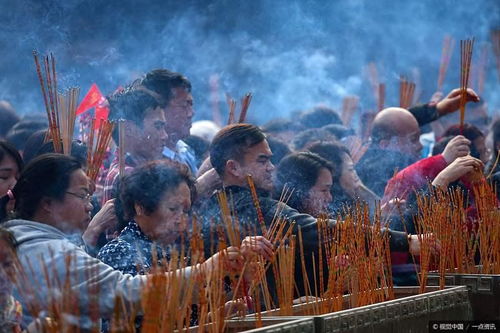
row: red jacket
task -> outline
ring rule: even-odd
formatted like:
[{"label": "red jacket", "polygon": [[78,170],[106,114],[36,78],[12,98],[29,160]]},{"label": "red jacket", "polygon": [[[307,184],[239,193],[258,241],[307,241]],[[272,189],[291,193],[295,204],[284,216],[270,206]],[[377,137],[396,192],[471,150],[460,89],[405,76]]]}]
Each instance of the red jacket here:
[{"label": "red jacket", "polygon": [[442,170],[446,168],[447,162],[441,154],[420,160],[402,170],[389,180],[386,186],[382,202],[385,203],[396,197],[400,199],[406,199],[412,191],[420,189],[427,185],[428,182],[433,180]]}]

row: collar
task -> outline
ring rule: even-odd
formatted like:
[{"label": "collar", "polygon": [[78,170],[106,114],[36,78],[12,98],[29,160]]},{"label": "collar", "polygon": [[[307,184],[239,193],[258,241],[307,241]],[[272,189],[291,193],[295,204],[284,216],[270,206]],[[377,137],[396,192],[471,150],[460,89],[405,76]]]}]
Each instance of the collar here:
[{"label": "collar", "polygon": [[[230,193],[231,193],[235,194],[248,192],[250,195],[250,189],[247,187],[236,185],[229,185],[223,187],[224,191],[229,194]],[[270,196],[270,192],[261,189],[257,189],[257,193],[258,197],[268,197]]]},{"label": "collar", "polygon": [[120,235],[120,236],[133,238],[135,240],[141,240],[146,242],[153,243],[153,241],[145,234],[144,234],[135,220],[131,220],[128,224],[122,231]]}]

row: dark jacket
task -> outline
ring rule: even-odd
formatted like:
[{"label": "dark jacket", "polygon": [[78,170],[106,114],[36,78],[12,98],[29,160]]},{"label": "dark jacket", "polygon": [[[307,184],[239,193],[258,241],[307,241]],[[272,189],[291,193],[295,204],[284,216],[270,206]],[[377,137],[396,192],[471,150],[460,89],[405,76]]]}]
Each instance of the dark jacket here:
[{"label": "dark jacket", "polygon": [[[280,204],[281,216],[290,222],[295,220],[295,230],[292,232],[297,235],[300,226],[303,240],[304,256],[309,263],[309,259],[313,254],[316,258],[316,262],[319,262],[317,255],[318,245],[317,219],[310,215],[301,213],[285,204],[274,199],[266,192],[258,191],[259,202],[266,226],[269,227]],[[262,234],[257,217],[257,212],[252,199],[250,190],[248,188],[236,186],[229,186],[225,188],[230,207],[234,207],[239,225],[241,238],[249,234],[254,234],[251,230],[256,230],[258,234]],[[205,247],[207,252],[206,255],[211,254],[210,248],[216,248],[211,242],[217,238],[214,234],[214,226],[222,224],[219,207],[216,194],[198,209],[198,216],[203,216],[203,230]],[[406,233],[389,230],[390,234],[390,247],[391,251],[402,252],[408,252],[408,245]],[[295,278],[296,284],[303,295],[302,273],[300,269],[300,264],[296,263]],[[313,281],[312,271],[308,271],[309,280]],[[334,226],[336,221],[330,220],[331,225]],[[300,261],[300,255],[295,256]],[[312,268],[312,263],[307,266]],[[251,233],[246,233],[248,229]]]},{"label": "dark jacket", "polygon": [[356,165],[356,170],[363,183],[376,194],[381,197],[384,195],[384,191],[388,181],[398,172],[415,162],[415,158],[401,152],[395,151],[384,150],[373,144],[372,144]]},{"label": "dark jacket", "polygon": [[416,119],[420,127],[421,127],[432,122],[432,121],[437,120],[440,116],[435,105],[423,104],[419,105],[417,105],[407,110],[413,114],[413,115]]}]

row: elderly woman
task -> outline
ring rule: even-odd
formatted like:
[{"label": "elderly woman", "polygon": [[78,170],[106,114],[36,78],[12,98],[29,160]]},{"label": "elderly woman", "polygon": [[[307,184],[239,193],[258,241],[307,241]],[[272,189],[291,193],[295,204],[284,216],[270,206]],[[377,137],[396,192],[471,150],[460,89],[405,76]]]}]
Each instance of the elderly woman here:
[{"label": "elderly woman", "polygon": [[[71,241],[69,235],[82,233],[89,223],[92,206],[90,202],[90,182],[78,161],[71,157],[58,154],[46,154],[36,158],[28,164],[21,174],[17,183],[11,191],[15,199],[14,218],[4,223],[3,227],[15,235],[17,246],[17,252],[21,265],[25,269],[23,283],[19,283],[16,289],[20,296],[19,300],[27,313],[23,318],[26,323],[31,321],[32,316],[44,316],[52,304],[62,297],[60,284],[66,282],[64,289],[78,297],[73,306],[61,309],[61,317],[82,329],[95,329],[95,317],[110,318],[117,298],[124,300],[126,304],[132,304],[140,308],[141,291],[151,278],[146,275],[134,276],[120,272],[92,257]],[[180,278],[188,277],[192,274],[204,275],[212,270],[222,259],[229,271],[240,271],[243,266],[243,259],[237,248],[228,248],[225,255],[216,254],[193,269],[189,267],[183,271],[170,271],[167,275],[177,274]],[[12,199],[8,196],[3,196],[0,201],[3,208]],[[97,299],[98,307],[94,304]]]}]

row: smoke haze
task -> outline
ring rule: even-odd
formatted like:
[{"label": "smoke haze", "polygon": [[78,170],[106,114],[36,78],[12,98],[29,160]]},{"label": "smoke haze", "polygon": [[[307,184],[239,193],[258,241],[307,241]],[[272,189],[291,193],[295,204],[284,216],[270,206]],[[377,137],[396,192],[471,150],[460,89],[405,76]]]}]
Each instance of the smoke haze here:
[{"label": "smoke haze", "polygon": [[[484,97],[490,103],[490,113],[500,105],[498,89],[499,79],[491,49],[490,30],[500,28],[500,0],[476,0],[446,1],[433,0],[403,1],[378,0],[312,1],[307,0],[269,1],[264,0],[242,1],[216,0],[212,1],[172,0],[137,1],[83,0],[1,0],[0,15],[0,42],[3,58],[0,64],[0,99],[7,99],[21,113],[44,111],[31,53],[34,48],[41,53],[53,52],[56,57],[61,87],[80,85],[83,95],[94,81],[107,94],[151,69],[162,67],[181,72],[192,81],[196,103],[196,119],[211,117],[209,78],[215,74],[219,77],[220,109],[226,112],[223,94],[227,92],[237,99],[250,90],[254,95],[250,111],[250,119],[258,123],[321,103],[330,105],[338,109],[344,96],[355,94],[361,96],[362,109],[375,109],[376,104],[366,73],[366,65],[373,61],[377,65],[380,81],[387,84],[386,105],[398,103],[398,77],[404,73],[417,82],[422,101],[427,101],[436,87],[443,37],[448,34],[458,40],[476,36],[474,59],[478,58],[480,48],[485,42],[489,48]],[[444,88],[445,92],[459,85],[459,43],[456,41]]]}]

